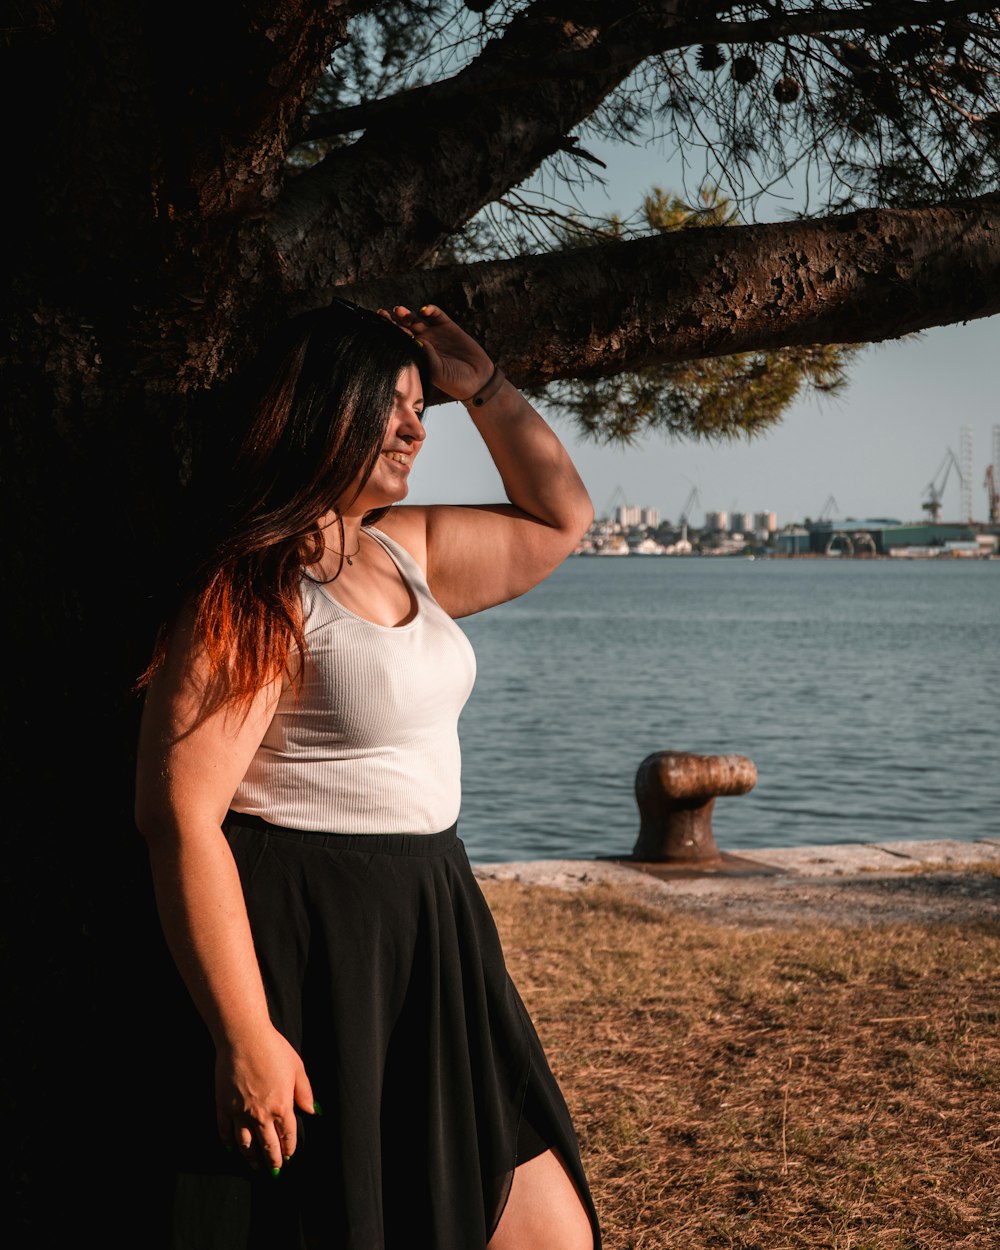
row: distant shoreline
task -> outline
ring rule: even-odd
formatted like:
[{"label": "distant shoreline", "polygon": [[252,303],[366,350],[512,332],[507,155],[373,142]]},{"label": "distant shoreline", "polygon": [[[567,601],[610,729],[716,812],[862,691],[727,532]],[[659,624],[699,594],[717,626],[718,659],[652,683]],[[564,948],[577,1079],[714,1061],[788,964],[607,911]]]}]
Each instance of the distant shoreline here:
[{"label": "distant shoreline", "polygon": [[845,555],[841,553],[799,552],[722,552],[703,551],[684,553],[640,553],[636,552],[606,553],[584,550],[571,553],[572,557],[593,558],[622,558],[686,560],[697,559],[776,560],[863,561],[936,560],[1000,561],[1000,553],[971,553],[948,551],[937,553],[913,553],[902,551],[896,554],[867,554]]}]

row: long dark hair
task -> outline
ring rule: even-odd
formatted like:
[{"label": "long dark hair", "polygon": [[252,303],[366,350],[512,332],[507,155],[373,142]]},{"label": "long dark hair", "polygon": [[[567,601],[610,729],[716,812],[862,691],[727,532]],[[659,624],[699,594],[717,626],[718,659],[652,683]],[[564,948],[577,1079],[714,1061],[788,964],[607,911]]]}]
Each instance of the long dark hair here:
[{"label": "long dark hair", "polygon": [[[205,649],[211,707],[231,702],[247,707],[261,688],[286,670],[293,645],[305,652],[299,586],[302,568],[321,558],[325,539],[316,521],[338,503],[349,507],[351,483],[363,483],[372,471],[382,447],[400,372],[412,364],[418,368],[426,395],[431,384],[423,352],[408,334],[379,314],[338,299],[332,305],[299,316],[277,330],[227,396],[224,414],[239,432],[231,447],[230,485],[218,519],[187,583],[187,597],[195,599],[194,639]],[[165,659],[170,625],[160,632],[151,663],[138,682],[145,687]],[[378,520],[387,508],[364,515],[365,524]]]}]

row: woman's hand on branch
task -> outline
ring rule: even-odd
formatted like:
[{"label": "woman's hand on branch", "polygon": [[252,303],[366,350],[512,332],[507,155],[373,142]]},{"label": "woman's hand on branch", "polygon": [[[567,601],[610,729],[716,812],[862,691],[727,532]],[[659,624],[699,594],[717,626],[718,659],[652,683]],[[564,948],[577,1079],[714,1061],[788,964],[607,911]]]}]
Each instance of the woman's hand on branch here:
[{"label": "woman's hand on branch", "polygon": [[433,384],[446,394],[457,400],[464,401],[472,397],[491,377],[495,365],[483,348],[443,311],[435,305],[427,304],[414,313],[403,306],[397,306],[387,314],[394,322],[413,336],[425,351],[429,365]]},{"label": "woman's hand on branch", "polygon": [[216,1099],[218,1130],[224,1145],[234,1145],[251,1167],[264,1166],[276,1175],[295,1152],[297,1140],[296,1106],[310,1114],[316,1112],[312,1091],[300,1056],[285,1038],[272,1027],[263,1037],[254,1039],[252,1044],[219,1048],[216,1064]]}]

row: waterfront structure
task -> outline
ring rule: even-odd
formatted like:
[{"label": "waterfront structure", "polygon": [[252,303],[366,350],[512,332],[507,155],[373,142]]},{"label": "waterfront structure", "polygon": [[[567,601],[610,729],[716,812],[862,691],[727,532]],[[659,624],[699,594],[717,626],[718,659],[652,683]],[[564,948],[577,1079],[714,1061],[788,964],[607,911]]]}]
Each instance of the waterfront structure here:
[{"label": "waterfront structure", "polygon": [[708,532],[719,532],[723,533],[727,531],[729,527],[728,520],[728,513],[725,511],[714,511],[705,513],[705,530]]},{"label": "waterfront structure", "polygon": [[684,526],[679,537],[675,540],[664,545],[663,555],[689,555],[693,554],[693,546],[687,536],[687,528]]},{"label": "waterfront structure", "polygon": [[729,556],[743,553],[747,546],[743,535],[735,533],[730,534],[717,532],[703,535],[699,545],[700,554],[710,556]]},{"label": "waterfront structure", "polygon": [[955,541],[936,546],[899,546],[890,548],[888,553],[889,557],[900,558],[958,557],[975,558],[991,556],[994,551],[978,541]]},{"label": "waterfront structure", "polygon": [[906,523],[894,518],[867,518],[842,520],[831,519],[811,522],[806,526],[788,526],[774,537],[777,554],[803,554],[853,557],[899,555],[965,555],[988,554],[971,526],[959,523]]},{"label": "waterfront structure", "polygon": [[754,528],[753,521],[751,513],[744,511],[734,511],[731,515],[728,528],[731,533],[750,534]]},{"label": "waterfront structure", "polygon": [[811,554],[811,535],[809,530],[801,526],[788,526],[775,535],[775,547],[778,555],[792,555]]},{"label": "waterfront structure", "polygon": [[775,532],[778,529],[775,511],[765,511],[755,513],[753,528],[757,534],[765,537]]},{"label": "waterfront structure", "polygon": [[664,545],[660,543],[655,539],[647,535],[636,541],[629,543],[629,554],[634,555],[662,555],[667,553]]}]

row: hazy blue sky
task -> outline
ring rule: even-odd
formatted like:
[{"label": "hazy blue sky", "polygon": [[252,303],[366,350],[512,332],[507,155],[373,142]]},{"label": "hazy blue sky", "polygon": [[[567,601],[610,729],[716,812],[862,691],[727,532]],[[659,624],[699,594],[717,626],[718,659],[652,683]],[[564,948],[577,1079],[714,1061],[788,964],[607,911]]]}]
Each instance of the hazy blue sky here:
[{"label": "hazy blue sky", "polygon": [[[919,337],[869,347],[854,365],[847,393],[840,400],[804,400],[792,407],[780,427],[750,442],[718,447],[651,437],[631,449],[600,448],[578,440],[569,423],[552,422],[571,450],[600,514],[621,490],[629,503],[652,506],[675,521],[696,486],[700,502],[691,519],[700,524],[705,510],[775,510],[779,524],[821,515],[922,519],[928,484],[938,478],[949,449],[961,457],[961,427],[971,426],[973,516],[980,521],[988,517],[984,475],[992,454],[993,428],[1000,425],[1000,316],[931,330]],[[430,410],[427,421],[429,436],[412,480],[412,502],[492,502],[503,498],[499,480],[462,407],[450,404]],[[596,189],[587,194],[585,205],[598,211],[632,211],[654,184],[681,193],[681,179],[653,149],[613,149],[587,142],[586,146],[608,162],[607,192]],[[950,469],[943,495],[943,519],[959,519],[962,504],[958,474]],[[776,200],[758,210],[758,219],[781,219],[782,205]]]}]

